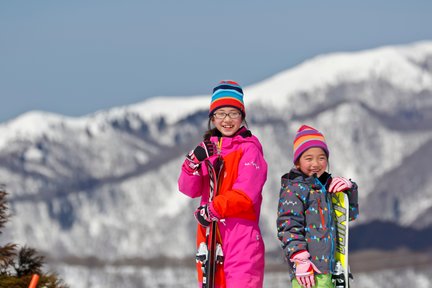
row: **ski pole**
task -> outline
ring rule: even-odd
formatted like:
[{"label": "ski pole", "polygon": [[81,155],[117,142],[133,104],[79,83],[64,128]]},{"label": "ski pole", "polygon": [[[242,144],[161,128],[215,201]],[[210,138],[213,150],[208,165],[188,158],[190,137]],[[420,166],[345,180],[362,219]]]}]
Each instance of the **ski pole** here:
[{"label": "ski pole", "polygon": [[28,288],[36,288],[37,285],[39,280],[39,275],[37,274],[33,274],[31,281]]}]

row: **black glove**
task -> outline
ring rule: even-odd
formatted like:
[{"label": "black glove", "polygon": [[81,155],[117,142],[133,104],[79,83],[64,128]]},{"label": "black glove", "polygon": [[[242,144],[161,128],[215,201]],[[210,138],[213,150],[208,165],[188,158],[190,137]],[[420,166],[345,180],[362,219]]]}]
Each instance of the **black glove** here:
[{"label": "black glove", "polygon": [[204,227],[208,227],[211,223],[213,221],[217,221],[218,219],[217,217],[213,215],[209,209],[208,205],[201,205],[203,206],[199,206],[194,213],[194,215],[199,224],[203,226]]},{"label": "black glove", "polygon": [[209,140],[205,140],[193,150],[188,154],[187,153],[186,157],[190,162],[188,166],[194,170],[198,168],[202,161],[213,155],[217,153],[217,148],[215,144]]},{"label": "black glove", "polygon": [[193,150],[193,153],[198,161],[201,162],[207,158],[217,153],[217,148],[215,144],[209,140],[205,140]]}]

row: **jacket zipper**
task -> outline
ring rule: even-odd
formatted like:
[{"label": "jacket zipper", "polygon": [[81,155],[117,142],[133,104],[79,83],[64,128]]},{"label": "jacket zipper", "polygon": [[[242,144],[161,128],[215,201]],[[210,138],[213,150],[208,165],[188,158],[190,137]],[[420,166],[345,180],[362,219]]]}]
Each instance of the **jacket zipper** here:
[{"label": "jacket zipper", "polygon": [[325,224],[325,220],[323,212],[321,205],[321,200],[322,199],[318,198],[318,208],[320,216],[321,222],[322,225],[325,230],[327,228]]},{"label": "jacket zipper", "polygon": [[[334,261],[334,249],[335,251],[334,242],[335,241],[333,235],[334,231],[331,231],[331,227],[333,226],[333,219],[332,212],[333,214],[331,203],[331,199],[329,199],[329,194],[326,189],[324,185],[322,185],[320,181],[316,178],[315,183],[322,187],[321,188],[320,190],[323,190],[327,204],[328,212],[328,227],[326,225],[326,228],[328,228],[330,234],[331,240],[330,238],[331,246],[329,266],[331,273],[335,272],[332,269]],[[322,209],[321,208],[321,202],[320,198],[318,198],[318,202],[321,220],[324,227],[324,223],[323,221],[325,220]]]}]

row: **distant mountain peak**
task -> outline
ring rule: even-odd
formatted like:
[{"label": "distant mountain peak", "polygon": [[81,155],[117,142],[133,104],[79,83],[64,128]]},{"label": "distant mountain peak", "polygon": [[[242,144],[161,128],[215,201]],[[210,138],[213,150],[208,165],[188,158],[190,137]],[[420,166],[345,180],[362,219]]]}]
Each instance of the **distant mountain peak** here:
[{"label": "distant mountain peak", "polygon": [[280,105],[280,98],[286,98],[297,93],[312,93],[326,87],[336,86],[340,83],[355,83],[368,81],[374,78],[386,80],[400,88],[416,92],[426,89],[431,91],[432,83],[432,41],[425,41],[407,45],[395,46],[387,46],[374,49],[356,52],[343,52],[321,55],[306,61],[293,68],[279,73],[265,80],[246,88],[247,99],[264,103],[272,103],[276,106]]},{"label": "distant mountain peak", "polygon": [[[326,98],[323,89],[336,86],[342,83],[353,83],[366,82],[374,79],[388,82],[396,87],[417,93],[423,90],[432,90],[432,41],[424,41],[406,45],[381,47],[374,49],[356,52],[332,53],[315,57],[297,66],[277,74],[256,84],[244,87],[246,107],[254,103],[287,111],[301,107],[297,104],[299,100],[293,98],[303,94],[313,95],[318,103]],[[88,115],[80,117],[68,117],[48,112],[36,111],[28,112],[0,125],[1,136],[0,147],[6,144],[11,138],[20,137],[33,137],[47,133],[55,126],[64,125],[70,127],[94,127],[102,126],[116,119],[122,119],[130,115],[138,116],[142,121],[149,122],[163,118],[167,124],[172,124],[194,113],[198,110],[205,110],[209,108],[211,87],[209,87],[209,95],[189,97],[160,97],[150,98],[135,104],[97,111]]]}]

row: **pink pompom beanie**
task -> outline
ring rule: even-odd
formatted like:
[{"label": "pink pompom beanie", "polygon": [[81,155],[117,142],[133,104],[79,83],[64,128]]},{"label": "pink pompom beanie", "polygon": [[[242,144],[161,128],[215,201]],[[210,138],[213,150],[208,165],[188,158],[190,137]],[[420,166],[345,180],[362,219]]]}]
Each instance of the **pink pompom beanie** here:
[{"label": "pink pompom beanie", "polygon": [[295,138],[293,144],[293,159],[294,165],[300,157],[302,153],[309,149],[309,148],[316,147],[322,148],[329,158],[329,151],[323,134],[314,128],[306,125],[302,125],[298,130]]}]

